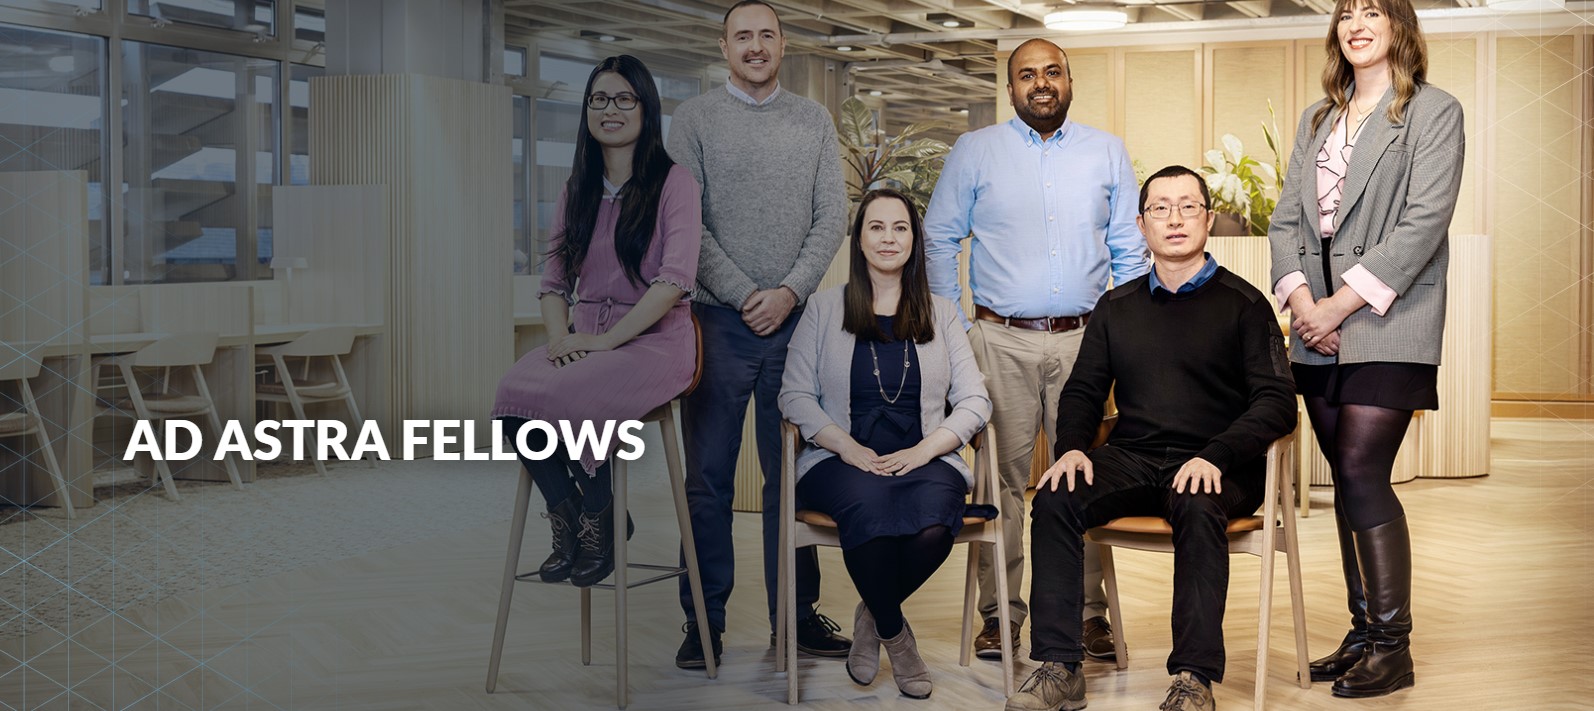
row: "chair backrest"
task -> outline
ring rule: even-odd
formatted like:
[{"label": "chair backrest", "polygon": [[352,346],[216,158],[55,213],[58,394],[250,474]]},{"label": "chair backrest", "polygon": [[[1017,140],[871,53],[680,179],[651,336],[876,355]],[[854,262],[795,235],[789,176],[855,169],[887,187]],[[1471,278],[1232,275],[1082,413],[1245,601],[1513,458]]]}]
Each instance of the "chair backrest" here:
[{"label": "chair backrest", "polygon": [[342,355],[351,352],[356,330],[351,326],[331,326],[310,331],[292,342],[262,350],[268,353],[289,357],[304,357]]},{"label": "chair backrest", "polygon": [[136,367],[159,367],[201,365],[210,363],[214,358],[219,336],[215,333],[183,333],[166,336],[137,351],[127,362]]},{"label": "chair backrest", "polygon": [[0,381],[12,381],[35,377],[41,371],[41,362],[34,357],[11,348],[0,348]]}]

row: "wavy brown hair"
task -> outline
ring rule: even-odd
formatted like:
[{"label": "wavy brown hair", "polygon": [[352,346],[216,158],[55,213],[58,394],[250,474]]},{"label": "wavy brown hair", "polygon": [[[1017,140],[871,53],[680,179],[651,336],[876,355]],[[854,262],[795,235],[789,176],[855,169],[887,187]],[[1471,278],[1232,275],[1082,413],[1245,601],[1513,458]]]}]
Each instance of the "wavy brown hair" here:
[{"label": "wavy brown hair", "polygon": [[1325,44],[1325,65],[1322,77],[1322,84],[1327,100],[1312,117],[1311,126],[1313,136],[1331,113],[1344,111],[1350,98],[1345,94],[1354,79],[1354,69],[1342,54],[1338,36],[1338,27],[1344,14],[1368,5],[1381,12],[1388,18],[1392,33],[1388,58],[1395,97],[1388,107],[1385,117],[1392,123],[1403,122],[1405,109],[1422,84],[1426,84],[1427,48],[1415,11],[1409,0],[1337,0]]},{"label": "wavy brown hair", "polygon": [[[883,188],[869,191],[861,198],[851,232],[849,279],[844,290],[843,329],[860,339],[881,342],[908,340],[921,344],[932,342],[935,336],[934,310],[927,273],[925,249],[925,235],[920,211],[911,199],[897,190]],[[912,240],[911,253],[901,273],[901,292],[893,324],[893,333],[887,334],[880,329],[874,311],[874,296],[868,263],[861,244],[867,207],[877,199],[893,199],[901,201],[907,209]]]}]

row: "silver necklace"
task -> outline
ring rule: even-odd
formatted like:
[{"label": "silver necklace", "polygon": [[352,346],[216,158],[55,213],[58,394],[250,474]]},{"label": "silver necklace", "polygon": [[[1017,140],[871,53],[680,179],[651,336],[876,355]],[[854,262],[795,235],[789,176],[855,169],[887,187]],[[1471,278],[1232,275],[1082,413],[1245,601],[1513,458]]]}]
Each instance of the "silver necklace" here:
[{"label": "silver necklace", "polygon": [[869,345],[873,362],[873,375],[875,376],[881,397],[889,404],[895,404],[902,394],[905,387],[906,378],[910,367],[908,348],[910,344],[904,341],[903,356],[903,371],[901,383],[895,396],[886,395],[881,378],[881,373],[875,344],[872,340]]}]

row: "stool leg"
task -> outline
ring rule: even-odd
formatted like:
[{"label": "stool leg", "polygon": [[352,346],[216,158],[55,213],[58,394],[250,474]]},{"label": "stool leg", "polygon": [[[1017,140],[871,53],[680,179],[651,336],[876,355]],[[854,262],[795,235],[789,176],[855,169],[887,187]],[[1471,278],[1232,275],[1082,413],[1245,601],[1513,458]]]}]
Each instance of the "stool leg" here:
[{"label": "stool leg", "polygon": [[615,457],[612,462],[614,502],[612,506],[615,568],[614,576],[617,679],[616,683],[617,707],[624,710],[628,704],[627,623],[627,594],[628,564],[626,547],[627,465],[625,460]]},{"label": "stool leg", "polygon": [[502,650],[515,580],[515,576],[521,551],[531,492],[532,481],[529,473],[521,466],[514,516],[512,520],[493,640],[486,686],[487,693],[492,693],[495,688],[500,666]]},{"label": "stool leg", "polygon": [[581,626],[582,634],[581,642],[582,646],[581,661],[584,666],[591,666],[591,587],[587,588],[581,588],[580,601]]},{"label": "stool leg", "polygon": [[704,596],[695,548],[695,541],[684,486],[683,455],[678,438],[674,413],[675,404],[672,403],[659,424],[665,449],[666,462],[688,577],[702,647],[705,651],[705,664],[708,677],[712,679],[717,678],[717,663],[714,658]]}]

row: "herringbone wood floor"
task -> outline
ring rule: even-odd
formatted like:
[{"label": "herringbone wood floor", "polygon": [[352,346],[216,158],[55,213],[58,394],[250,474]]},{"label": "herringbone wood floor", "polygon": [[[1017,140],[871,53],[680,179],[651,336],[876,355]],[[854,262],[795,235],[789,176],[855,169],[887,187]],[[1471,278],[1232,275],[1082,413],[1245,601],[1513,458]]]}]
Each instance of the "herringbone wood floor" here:
[{"label": "herringbone wood floor", "polygon": [[[0,644],[0,709],[560,709],[613,707],[612,597],[597,593],[594,665],[579,664],[577,596],[573,588],[521,585],[517,594],[497,694],[485,694],[483,686],[507,525],[497,525],[129,611],[66,637],[41,635]],[[1269,707],[1280,709],[1585,709],[1594,633],[1594,422],[1496,421],[1493,476],[1477,480],[1413,482],[1399,487],[1415,534],[1417,687],[1380,700],[1335,700],[1322,683],[1307,692],[1295,686],[1287,581],[1281,559],[1275,597]],[[633,709],[774,709],[784,700],[785,678],[772,672],[758,571],[757,518],[743,514],[737,518],[738,572],[723,670],[717,681],[672,667],[681,619],[673,585],[634,591],[630,610]],[[907,609],[935,675],[935,695],[922,703],[898,696],[886,671],[871,689],[853,686],[836,660],[802,659],[805,705],[813,708],[1000,709],[1003,702],[998,665],[978,661],[966,670],[955,664],[964,552],[960,549]],[[1170,556],[1125,552],[1118,554],[1132,662],[1126,673],[1097,662],[1086,665],[1092,711],[1155,708],[1168,682],[1162,663],[1169,646]],[[1345,624],[1328,491],[1313,493],[1314,516],[1301,522],[1311,651],[1320,655],[1338,641]],[[1224,709],[1248,708],[1254,681],[1257,560],[1234,558],[1227,621],[1228,675],[1217,696]],[[676,546],[669,500],[658,485],[634,485],[632,508],[639,524],[632,560],[669,561]],[[823,610],[848,626],[855,597],[836,550],[821,553],[825,572]],[[534,518],[523,569],[541,558],[547,535]]]}]

